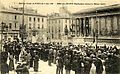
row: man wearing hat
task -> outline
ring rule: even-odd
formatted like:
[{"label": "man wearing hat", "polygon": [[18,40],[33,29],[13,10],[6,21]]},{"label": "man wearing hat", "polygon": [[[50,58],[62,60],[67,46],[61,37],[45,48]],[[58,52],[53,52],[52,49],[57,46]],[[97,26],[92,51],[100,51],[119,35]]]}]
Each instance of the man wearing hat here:
[{"label": "man wearing hat", "polygon": [[92,68],[92,59],[90,57],[86,56],[86,58],[85,56],[83,60],[84,68],[84,74],[90,74],[91,66]]},{"label": "man wearing hat", "polygon": [[56,72],[56,74],[63,74],[63,58],[59,55],[57,58],[56,63],[57,67]]},{"label": "man wearing hat", "polygon": [[103,70],[103,65],[101,59],[98,57],[97,57],[93,59],[93,63],[95,64],[96,68],[96,74],[102,74]]},{"label": "man wearing hat", "polygon": [[115,56],[113,53],[108,53],[108,57],[105,61],[105,68],[106,74],[119,74],[120,72],[120,58]]},{"label": "man wearing hat", "polygon": [[35,52],[34,61],[34,71],[37,72],[38,72],[39,64],[39,58],[38,53],[35,49],[34,54]]},{"label": "man wearing hat", "polygon": [[69,56],[67,52],[65,56],[64,55],[64,60],[65,66],[66,74],[70,74],[71,66],[71,57],[70,54]]},{"label": "man wearing hat", "polygon": [[49,49],[48,61],[48,65],[51,66],[53,55],[53,49],[52,48],[54,47],[51,47],[50,51]]}]

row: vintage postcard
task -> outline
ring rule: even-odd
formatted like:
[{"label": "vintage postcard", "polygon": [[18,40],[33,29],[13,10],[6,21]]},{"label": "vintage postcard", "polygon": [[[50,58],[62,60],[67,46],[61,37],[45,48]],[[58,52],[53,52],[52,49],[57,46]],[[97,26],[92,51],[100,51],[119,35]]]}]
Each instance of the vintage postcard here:
[{"label": "vintage postcard", "polygon": [[120,74],[120,1],[118,0],[0,0],[0,73],[3,74]]}]

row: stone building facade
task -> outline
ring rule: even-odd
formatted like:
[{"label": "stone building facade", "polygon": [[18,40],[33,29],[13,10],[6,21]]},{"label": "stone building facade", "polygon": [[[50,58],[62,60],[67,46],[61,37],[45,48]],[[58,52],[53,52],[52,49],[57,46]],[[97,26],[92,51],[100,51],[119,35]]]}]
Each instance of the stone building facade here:
[{"label": "stone building facade", "polygon": [[70,27],[72,22],[71,15],[63,6],[61,9],[60,7],[60,12],[58,13],[52,13],[48,15],[47,24],[47,28],[48,26],[47,30],[48,38],[47,36],[48,42],[62,42],[66,40],[67,40],[68,36],[69,34],[70,36]]},{"label": "stone building facade", "polygon": [[76,23],[75,28],[76,26],[75,36],[76,38],[80,38],[84,39],[84,42],[92,42],[93,40],[94,35],[95,33],[98,37],[98,42],[116,43],[120,43],[120,5],[118,4],[114,5],[113,5],[102,7],[89,9],[87,10],[88,9],[84,10],[79,11],[81,12],[74,13]]},{"label": "stone building facade", "polygon": [[[3,7],[1,11],[0,9],[0,23],[2,28],[2,24],[7,27],[4,28],[3,34],[1,33],[3,35],[2,39],[7,40],[8,40],[8,39],[12,41],[13,39],[14,41],[14,37],[18,37],[20,40],[20,34],[19,36],[20,30],[20,25],[22,25],[23,23],[23,8],[21,7],[13,7],[7,8]],[[42,33],[40,33],[44,31],[41,31],[46,29],[46,19],[47,17],[43,15],[39,14],[38,14],[36,10],[32,9],[25,8],[24,11],[24,23],[25,27],[27,28],[25,28],[27,33],[26,38],[25,40],[32,41],[33,37],[35,37],[39,40],[43,40],[42,35],[46,34],[44,33],[46,32]],[[0,29],[2,29],[1,27]]]}]

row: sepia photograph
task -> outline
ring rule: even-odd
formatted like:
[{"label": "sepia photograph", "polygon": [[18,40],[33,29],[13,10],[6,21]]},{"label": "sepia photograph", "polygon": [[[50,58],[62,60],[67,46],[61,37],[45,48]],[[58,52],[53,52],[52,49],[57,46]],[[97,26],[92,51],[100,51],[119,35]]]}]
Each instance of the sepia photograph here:
[{"label": "sepia photograph", "polygon": [[0,74],[120,74],[120,1],[118,0],[0,0]]}]

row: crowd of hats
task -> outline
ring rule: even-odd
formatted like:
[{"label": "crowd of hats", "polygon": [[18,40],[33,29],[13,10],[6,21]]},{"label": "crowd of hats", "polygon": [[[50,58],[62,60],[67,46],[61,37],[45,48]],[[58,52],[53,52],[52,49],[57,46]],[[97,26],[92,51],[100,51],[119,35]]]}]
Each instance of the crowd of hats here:
[{"label": "crowd of hats", "polygon": [[[49,56],[51,60],[52,58],[52,64],[53,62],[54,57],[56,61],[59,57],[63,57],[62,58],[66,56],[66,55],[70,55],[72,57],[70,57],[72,60],[73,61],[76,59],[81,58],[79,59],[86,60],[91,60],[93,61],[97,59],[98,58],[103,59],[101,60],[106,60],[106,59],[111,57],[114,56],[118,58],[119,60],[120,58],[120,49],[116,48],[118,47],[114,45],[115,46],[105,46],[107,45],[101,46],[97,46],[97,49],[95,46],[87,45],[89,44],[82,45],[78,45],[70,44],[67,46],[62,46],[62,44],[56,43],[57,44],[53,43],[34,43],[26,42],[22,44],[23,43],[10,42],[12,43],[6,43],[4,44],[4,48],[6,48],[7,50],[4,50],[9,52],[13,54],[14,54],[14,49],[11,50],[13,50],[12,52],[10,51],[11,49],[9,50],[8,51],[7,46],[9,48],[13,48],[15,46],[20,49],[24,47],[25,47],[25,51],[30,53],[34,53],[34,55],[38,55],[40,59],[45,61],[49,61]],[[18,62],[18,64],[24,64],[24,62]],[[56,53],[54,54],[53,52],[55,51]],[[55,58],[54,56],[55,54]],[[53,57],[50,57],[51,56]]]}]

